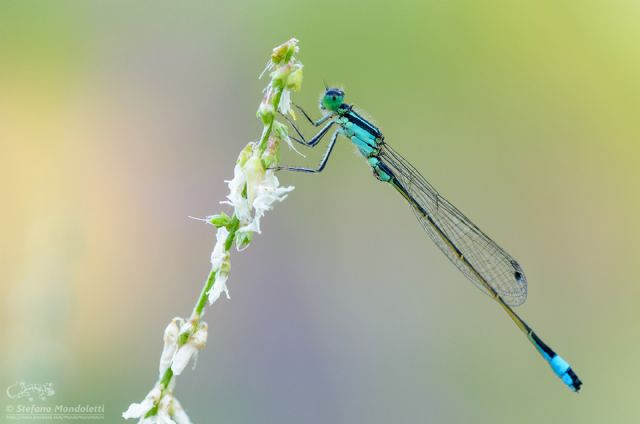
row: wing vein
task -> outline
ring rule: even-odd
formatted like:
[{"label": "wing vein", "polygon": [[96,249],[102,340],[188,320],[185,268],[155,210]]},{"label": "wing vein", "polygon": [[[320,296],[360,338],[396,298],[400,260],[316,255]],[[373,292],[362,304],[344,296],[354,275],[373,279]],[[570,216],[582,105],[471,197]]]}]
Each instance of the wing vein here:
[{"label": "wing vein", "polygon": [[398,185],[396,188],[404,192],[419,222],[430,237],[456,267],[483,292],[491,296],[494,290],[509,306],[518,306],[525,302],[527,295],[527,282],[523,270],[515,259],[485,234],[456,208],[436,191],[416,169],[398,153],[386,144],[380,147],[379,159],[392,170]]}]

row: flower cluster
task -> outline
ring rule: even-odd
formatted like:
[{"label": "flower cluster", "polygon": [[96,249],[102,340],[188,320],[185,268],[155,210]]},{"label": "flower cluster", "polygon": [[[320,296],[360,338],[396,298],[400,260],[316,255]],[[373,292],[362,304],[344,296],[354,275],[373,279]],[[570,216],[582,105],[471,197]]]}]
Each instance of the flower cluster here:
[{"label": "flower cluster", "polygon": [[303,65],[297,60],[296,56],[299,50],[297,39],[293,38],[285,43],[273,49],[271,58],[261,76],[268,72],[271,78],[270,82],[264,90],[264,95],[257,112],[257,116],[263,121],[264,128],[260,144],[263,149],[269,135],[272,131],[276,137],[286,142],[290,148],[299,153],[294,147],[288,135],[286,126],[275,120],[276,111],[296,119],[295,113],[291,106],[291,92],[301,90],[303,75]]},{"label": "flower cluster", "polygon": [[[258,116],[266,123],[273,120],[274,111],[277,110],[284,114],[290,114],[295,120],[295,114],[291,108],[291,102],[290,98],[291,92],[300,90],[302,83],[302,73],[303,65],[296,59],[295,55],[299,52],[298,40],[292,39],[287,42],[273,49],[271,58],[261,76],[266,72],[270,72],[271,81],[264,91],[265,95],[258,111]],[[278,97],[276,106],[273,100],[276,96]]]},{"label": "flower cluster", "polygon": [[299,50],[296,38],[273,49],[270,61],[263,73],[268,71],[271,78],[257,112],[257,116],[262,120],[264,127],[260,140],[256,142],[251,142],[241,151],[235,166],[233,179],[228,182],[229,193],[224,203],[234,208],[231,216],[224,213],[207,217],[206,221],[217,228],[216,243],[211,255],[211,270],[190,318],[174,318],[164,331],[164,346],[159,365],[160,378],[141,403],[132,403],[122,415],[125,419],[139,419],[138,424],[191,424],[189,418],[174,395],[175,377],[181,374],[191,360],[196,358],[198,351],[205,347],[207,340],[207,324],[201,320],[207,303],[213,304],[223,292],[229,298],[226,284],[230,269],[230,250],[235,242],[238,251],[245,249],[250,243],[254,233],[261,233],[261,220],[274,204],[285,199],[293,187],[282,187],[272,169],[277,165],[280,145],[283,141],[292,147],[286,126],[276,120],[276,110],[295,119],[290,100],[291,92],[299,90],[302,82],[302,64],[295,58]]},{"label": "flower cluster", "polygon": [[[260,223],[262,218],[268,210],[272,209],[274,203],[283,201],[294,188],[290,186],[282,187],[273,170],[266,167],[265,162],[276,163],[278,159],[270,159],[271,150],[277,149],[278,139],[275,135],[269,139],[268,148],[261,154],[259,144],[252,142],[248,144],[241,154],[234,169],[234,176],[232,180],[228,181],[229,193],[226,201],[220,202],[232,206],[234,210],[233,217],[221,214],[208,217],[208,221],[217,228],[217,241],[211,256],[212,270],[216,272],[216,278],[215,283],[207,294],[210,303],[215,302],[223,291],[229,299],[228,291],[226,284],[230,268],[228,240],[232,231],[238,252],[244,250],[252,240],[253,233],[261,233]],[[276,144],[275,148],[270,145]]]},{"label": "flower cluster", "polygon": [[[135,403],[130,405],[127,411],[122,414],[123,418],[127,419],[134,418],[139,418],[138,424],[191,424],[191,421],[177,399],[173,396],[171,392],[175,383],[172,383],[167,389],[163,390],[159,382],[145,398],[141,403]],[[148,414],[153,411],[153,415]]]},{"label": "flower cluster", "polygon": [[241,151],[235,166],[233,179],[228,181],[229,193],[226,201],[220,202],[229,205],[235,210],[232,218],[224,213],[208,217],[208,222],[218,228],[217,241],[211,257],[212,267],[217,272],[216,282],[208,293],[209,303],[215,302],[223,292],[229,299],[229,294],[226,285],[230,267],[227,243],[232,232],[238,250],[244,250],[251,241],[254,233],[261,233],[260,222],[266,211],[270,210],[274,203],[284,200],[289,192],[293,190],[292,186],[282,187],[272,168],[278,163],[279,144],[283,141],[292,146],[286,125],[275,120],[277,110],[284,114],[290,114],[295,120],[295,114],[291,108],[290,93],[301,89],[303,65],[296,58],[299,49],[297,39],[292,39],[273,50],[270,62],[262,73],[269,72],[271,79],[264,91],[264,95],[257,112],[264,125],[262,136],[260,142],[251,142]]},{"label": "flower cluster", "polygon": [[171,380],[165,387],[162,383],[162,378],[170,368],[174,376],[180,375],[191,359],[196,357],[198,351],[205,347],[207,339],[207,324],[203,322],[197,324],[198,328],[194,329],[194,322],[185,320],[177,317],[173,319],[164,331],[164,346],[159,365],[160,380],[148,394],[141,403],[133,403],[123,414],[124,419],[138,418],[140,424],[190,424],[191,422],[178,401],[173,395],[173,389],[175,385],[175,379]]}]

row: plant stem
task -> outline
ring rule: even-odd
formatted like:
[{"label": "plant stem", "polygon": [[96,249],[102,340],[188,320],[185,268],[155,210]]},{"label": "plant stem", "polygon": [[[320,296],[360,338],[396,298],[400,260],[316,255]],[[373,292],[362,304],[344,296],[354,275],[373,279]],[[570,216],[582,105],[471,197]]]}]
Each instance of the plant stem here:
[{"label": "plant stem", "polygon": [[208,293],[214,285],[216,272],[212,269],[210,272],[206,282],[203,287],[195,307],[192,314],[192,319],[196,319],[196,317],[200,317],[203,311],[207,301],[208,297]]},{"label": "plant stem", "polygon": [[[266,148],[268,139],[271,134],[275,117],[268,122],[263,131],[261,139],[259,145],[259,150],[261,154],[263,153]],[[274,88],[275,92],[272,104],[277,112],[279,106],[284,86],[280,83],[277,84],[274,84]]]},{"label": "plant stem", "polygon": [[[298,51],[297,40],[293,38],[272,50],[271,61],[265,71],[275,68],[271,75],[271,79],[257,113],[264,126],[259,143],[251,142],[241,152],[234,171],[244,185],[236,184],[230,195],[236,197],[228,197],[234,207],[234,214],[230,218],[224,213],[210,217],[209,223],[220,229],[224,227],[228,233],[226,239],[222,240],[223,234],[216,242],[225,245],[216,244],[212,258],[212,267],[197,299],[188,322],[181,318],[176,318],[170,325],[179,325],[181,330],[175,339],[175,327],[168,327],[165,331],[165,349],[162,353],[174,351],[170,365],[163,371],[156,385],[149,394],[153,400],[153,406],[145,413],[136,411],[142,404],[133,403],[122,416],[126,418],[139,418],[144,421],[159,414],[159,408],[164,408],[160,411],[174,416],[173,403],[178,401],[172,395],[173,388],[171,384],[175,377],[174,364],[179,375],[194,352],[187,350],[182,350],[190,356],[182,356],[179,363],[174,362],[181,348],[188,344],[192,345],[189,349],[202,349],[206,343],[207,333],[206,323],[201,323],[212,290],[217,280],[224,286],[229,269],[229,252],[235,242],[239,250],[250,243],[253,232],[252,225],[259,225],[259,219],[272,203],[283,200],[293,187],[280,187],[277,179],[269,180],[267,187],[275,192],[262,203],[260,215],[252,216],[250,221],[241,223],[235,210],[242,207],[242,217],[248,201],[250,210],[255,207],[252,203],[254,199],[248,196],[247,175],[251,175],[254,184],[256,175],[266,181],[264,177],[271,165],[277,163],[280,141],[288,139],[286,130],[276,130],[272,139],[275,118],[285,93],[286,110],[292,115],[288,93],[299,90],[302,82],[302,65],[294,56]],[[245,229],[236,241],[236,236],[241,226]],[[215,301],[220,293],[216,293],[210,300]],[[161,402],[164,396],[169,396],[168,402]],[[161,370],[166,364],[162,357]],[[218,255],[223,250],[223,259]],[[178,402],[176,407],[181,410]]]}]

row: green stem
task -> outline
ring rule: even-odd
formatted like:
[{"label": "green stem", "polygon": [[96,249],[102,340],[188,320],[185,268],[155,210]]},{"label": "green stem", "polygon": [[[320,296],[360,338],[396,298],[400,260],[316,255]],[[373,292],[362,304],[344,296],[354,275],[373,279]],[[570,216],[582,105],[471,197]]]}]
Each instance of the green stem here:
[{"label": "green stem", "polygon": [[[199,327],[199,322],[208,300],[208,294],[215,282],[216,272],[212,269],[209,274],[194,308],[191,319],[193,324],[188,331],[179,335],[179,339],[178,346],[183,346],[195,332]],[[229,233],[225,242],[225,250],[229,251],[233,243],[237,231],[240,225],[239,219],[234,215],[228,226]],[[159,382],[162,390],[166,390],[174,375],[170,365],[162,376]],[[158,410],[158,405],[156,404],[146,413],[145,418],[156,415]]]},{"label": "green stem", "polygon": [[210,272],[206,282],[203,287],[195,307],[192,314],[192,318],[200,317],[203,311],[207,301],[208,297],[208,293],[211,289],[215,281],[216,272],[212,269]]},{"label": "green stem", "polygon": [[[275,117],[273,117],[268,124],[265,125],[259,145],[259,151],[261,155],[266,148],[268,139],[272,131],[273,125],[274,120],[275,122]],[[276,113],[278,109],[284,87],[282,83],[278,83],[274,88],[275,92],[272,102],[272,106],[273,106]]]},{"label": "green stem", "polygon": [[[203,287],[193,311],[191,319],[195,321],[191,331],[195,332],[198,327],[198,322],[205,308],[208,298],[208,294],[215,282],[216,272],[212,269],[209,274],[206,282]],[[225,250],[229,251],[232,245],[240,223],[239,219],[234,214],[228,226],[229,233],[225,242]]]},{"label": "green stem", "polygon": [[[160,380],[159,384],[160,384],[162,392],[167,389],[168,386],[173,377],[173,372],[171,368],[172,367],[168,367]],[[146,413],[144,418],[149,418],[149,417],[157,415],[158,411],[158,407],[159,401],[154,404],[154,406]],[[162,394],[161,396],[158,398],[162,398]]]},{"label": "green stem", "polygon": [[160,381],[160,385],[161,385],[163,390],[166,389],[166,388],[173,377],[173,372],[171,367],[169,367],[165,372],[162,377]]},{"label": "green stem", "polygon": [[[215,283],[216,279],[216,272],[212,269],[209,274],[194,307],[190,320],[190,325],[188,330],[178,336],[178,347],[184,346],[199,328],[200,321],[208,300],[209,294]],[[286,82],[279,80],[272,79],[273,96],[270,96],[271,104],[274,110],[269,120],[262,118],[265,122],[257,153],[254,144],[252,154],[259,153],[258,157],[261,158],[267,148],[269,139],[272,132],[276,114],[284,91]],[[145,414],[144,418],[148,418],[158,414],[159,402],[174,377],[173,371],[171,367],[173,363],[165,370],[158,383],[162,392],[158,400],[149,411]],[[229,233],[224,243],[225,252],[229,251],[234,243],[236,234],[240,226],[240,222],[235,213],[226,226]],[[291,48],[284,59],[287,63],[292,59],[295,49]],[[246,197],[246,187],[245,185],[243,196]],[[293,38],[291,42],[297,42]],[[277,48],[280,49],[284,47],[284,45]],[[281,63],[280,59],[276,63]],[[220,214],[226,218],[226,215]]]},{"label": "green stem", "polygon": [[229,233],[225,242],[225,250],[228,251],[231,249],[236,233],[240,226],[240,222],[235,213],[228,227],[227,228],[229,232]]}]

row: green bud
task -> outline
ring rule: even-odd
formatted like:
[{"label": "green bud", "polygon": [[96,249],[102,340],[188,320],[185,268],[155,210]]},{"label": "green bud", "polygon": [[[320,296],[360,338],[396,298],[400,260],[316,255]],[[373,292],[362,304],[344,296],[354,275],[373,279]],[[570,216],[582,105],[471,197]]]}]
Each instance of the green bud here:
[{"label": "green bud", "polygon": [[187,343],[188,340],[190,336],[190,332],[188,331],[185,332],[179,335],[178,342],[178,346],[182,346]]},{"label": "green bud", "polygon": [[267,142],[267,146],[261,158],[265,169],[268,169],[276,165],[279,161],[279,150],[280,138],[272,134],[269,138]]},{"label": "green bud", "polygon": [[303,75],[302,69],[302,65],[296,65],[295,69],[288,75],[287,82],[287,88],[293,91],[299,91],[302,85]]},{"label": "green bud", "polygon": [[246,162],[251,156],[253,152],[254,144],[253,142],[249,142],[242,151],[241,151],[237,160],[237,163],[243,167]]},{"label": "green bud", "polygon": [[293,69],[293,65],[290,63],[285,64],[285,65],[277,67],[270,75],[273,84],[281,87],[285,86],[288,78]]},{"label": "green bud", "polygon": [[290,61],[293,56],[298,50],[298,45],[297,47],[298,39],[292,38],[286,42],[274,48],[272,52],[271,59],[272,63],[278,65]]},{"label": "green bud", "polygon": [[214,215],[207,217],[208,222],[212,225],[218,228],[223,227],[228,227],[231,221],[231,217],[230,217],[223,212],[222,213],[215,215]]},{"label": "green bud", "polygon": [[[230,267],[229,252],[227,252],[226,255],[225,259],[222,263],[218,272],[221,273],[227,274],[228,275],[230,271]],[[236,236],[237,238],[237,234],[236,232]]]},{"label": "green bud", "polygon": [[236,233],[236,237],[235,239],[237,248],[242,249],[248,246],[252,240],[253,236],[253,232],[249,231],[250,232],[240,232]]},{"label": "green bud", "polygon": [[257,117],[262,121],[264,125],[270,124],[273,120],[275,116],[275,110],[273,105],[269,102],[264,100],[260,104],[259,108],[257,112]]}]

